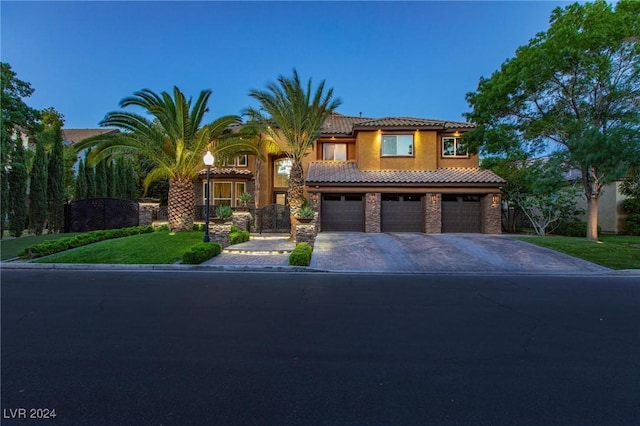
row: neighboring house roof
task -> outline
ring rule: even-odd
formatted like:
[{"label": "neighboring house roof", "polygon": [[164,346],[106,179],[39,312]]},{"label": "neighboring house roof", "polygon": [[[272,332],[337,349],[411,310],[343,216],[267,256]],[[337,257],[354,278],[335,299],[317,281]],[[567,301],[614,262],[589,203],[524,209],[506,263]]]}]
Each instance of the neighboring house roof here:
[{"label": "neighboring house roof", "polygon": [[327,119],[322,127],[321,132],[321,136],[342,135],[351,135],[359,130],[386,129],[405,130],[428,129],[446,130],[469,129],[475,128],[474,124],[466,122],[447,121],[445,120],[408,117],[387,117],[381,118],[359,117],[347,116],[333,112]]},{"label": "neighboring house roof", "polygon": [[401,183],[434,184],[480,183],[489,184],[502,184],[506,181],[489,170],[484,170],[476,168],[443,168],[427,171],[410,171],[396,170],[362,171],[358,169],[355,161],[316,161],[310,163],[306,180],[306,184],[343,184],[366,183]]},{"label": "neighboring house roof", "polygon": [[117,133],[120,131],[117,129],[102,128],[98,129],[63,129],[63,140],[69,145],[79,142],[90,137],[105,134]]}]

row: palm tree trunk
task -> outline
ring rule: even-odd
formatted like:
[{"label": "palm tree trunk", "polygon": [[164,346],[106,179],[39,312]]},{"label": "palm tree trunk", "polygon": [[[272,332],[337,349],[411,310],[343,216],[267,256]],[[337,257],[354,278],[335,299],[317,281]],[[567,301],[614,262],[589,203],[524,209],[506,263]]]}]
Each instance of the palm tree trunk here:
[{"label": "palm tree trunk", "polygon": [[296,235],[295,231],[297,222],[296,217],[298,211],[302,206],[304,187],[304,182],[303,171],[301,163],[293,159],[293,162],[289,177],[288,198],[289,206],[290,208],[291,236],[295,241]]},{"label": "palm tree trunk", "polygon": [[192,229],[194,220],[195,199],[194,184],[192,179],[176,177],[171,179],[169,183],[168,206],[168,217],[169,227],[171,231],[188,231]]}]

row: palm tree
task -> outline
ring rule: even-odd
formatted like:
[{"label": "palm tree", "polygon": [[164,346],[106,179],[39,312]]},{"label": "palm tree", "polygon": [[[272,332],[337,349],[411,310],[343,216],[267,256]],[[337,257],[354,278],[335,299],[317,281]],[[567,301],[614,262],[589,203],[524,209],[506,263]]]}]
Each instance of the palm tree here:
[{"label": "palm tree", "polygon": [[304,179],[302,165],[302,161],[308,150],[319,137],[322,126],[330,113],[342,104],[339,98],[333,99],[333,89],[329,88],[324,94],[325,81],[322,79],[312,96],[312,80],[308,80],[306,88],[302,86],[298,73],[294,68],[292,78],[279,76],[276,83],[268,84],[266,90],[250,89],[249,96],[257,100],[260,105],[260,109],[250,107],[244,110],[244,114],[254,121],[262,124],[267,134],[274,140],[284,139],[288,149],[285,153],[292,161],[292,166],[289,178],[288,197],[291,213],[292,235],[295,235],[295,215],[303,203]]},{"label": "palm tree", "polygon": [[148,159],[154,166],[144,179],[143,184],[146,191],[152,182],[165,178],[169,180],[168,211],[169,228],[173,231],[192,230],[195,204],[194,180],[203,167],[203,154],[220,140],[234,136],[229,127],[241,123],[241,117],[233,115],[223,116],[208,124],[202,125],[204,114],[208,111],[207,103],[211,95],[211,90],[202,90],[192,108],[192,99],[186,100],[184,94],[175,86],[172,97],[168,92],[163,92],[159,95],[148,89],[143,89],[120,101],[120,107],[140,107],[152,116],[152,121],[139,114],[130,112],[111,112],[100,122],[101,126],[118,128],[123,132],[101,135],[87,139],[76,145],[76,152],[93,146],[89,159],[93,164],[102,159],[125,155],[138,154],[144,159]]}]

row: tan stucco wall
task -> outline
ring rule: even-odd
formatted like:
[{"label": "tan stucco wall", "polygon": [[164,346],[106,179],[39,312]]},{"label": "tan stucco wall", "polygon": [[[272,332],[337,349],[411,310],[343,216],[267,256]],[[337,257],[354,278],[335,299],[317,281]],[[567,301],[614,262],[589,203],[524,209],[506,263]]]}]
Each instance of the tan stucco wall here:
[{"label": "tan stucco wall", "polygon": [[[437,168],[437,133],[433,131],[397,132],[388,132],[374,131],[372,132],[359,132],[356,141],[357,165],[360,170],[433,170]],[[408,157],[381,157],[381,142],[383,134],[413,134],[414,138],[414,156]]]},{"label": "tan stucco wall", "polygon": [[[626,215],[622,207],[622,203],[627,197],[620,192],[620,186],[621,182],[606,184],[598,201],[598,225],[602,227],[602,232],[607,233],[621,233],[625,231],[625,221]],[[582,191],[577,200],[577,206],[586,211],[587,207],[586,200]],[[586,214],[581,216],[581,220],[586,221]]]}]

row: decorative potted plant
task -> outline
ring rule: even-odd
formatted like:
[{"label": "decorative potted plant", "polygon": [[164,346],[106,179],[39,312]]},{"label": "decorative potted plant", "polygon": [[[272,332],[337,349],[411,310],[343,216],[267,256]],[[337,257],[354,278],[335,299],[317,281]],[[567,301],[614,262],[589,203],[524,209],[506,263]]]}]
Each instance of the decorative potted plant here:
[{"label": "decorative potted plant", "polygon": [[239,198],[241,202],[241,207],[237,209],[240,211],[247,211],[248,209],[248,203],[250,202],[251,198],[251,194],[247,192],[242,192],[244,193],[240,194]]},{"label": "decorative potted plant", "polygon": [[296,219],[300,222],[303,223],[307,223],[311,222],[314,218],[315,216],[315,212],[311,206],[309,205],[303,205],[298,211],[296,215]]},{"label": "decorative potted plant", "polygon": [[215,212],[215,217],[213,218],[214,222],[219,223],[223,223],[230,220],[232,217],[233,213],[231,207],[228,205],[220,205],[216,207]]}]

